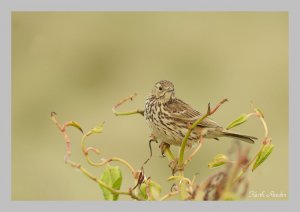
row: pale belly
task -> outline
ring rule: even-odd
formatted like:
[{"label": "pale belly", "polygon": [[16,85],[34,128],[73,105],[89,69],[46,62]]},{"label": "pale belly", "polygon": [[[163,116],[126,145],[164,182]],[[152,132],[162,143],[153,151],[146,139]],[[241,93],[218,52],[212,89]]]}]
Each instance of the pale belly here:
[{"label": "pale belly", "polygon": [[[158,141],[167,143],[173,145],[180,146],[185,136],[188,131],[188,124],[183,122],[174,121],[173,119],[166,117],[167,112],[165,111],[163,107],[159,107],[157,102],[154,102],[148,99],[146,102],[145,112],[144,114],[146,121],[152,132],[152,134]],[[200,134],[204,133],[202,132],[199,133],[199,129],[195,129],[190,135],[186,146],[192,146],[197,143],[198,143]]]},{"label": "pale belly", "polygon": [[[167,143],[171,145],[173,145],[180,146],[188,130],[181,128],[179,131],[179,128],[175,126],[173,126],[174,130],[172,131],[168,129],[164,126],[158,126],[156,125],[152,122],[147,120],[147,122],[151,130],[153,135],[158,141]],[[198,141],[198,136],[194,133],[192,132],[188,140],[187,144],[188,146],[192,146],[194,144]]]}]

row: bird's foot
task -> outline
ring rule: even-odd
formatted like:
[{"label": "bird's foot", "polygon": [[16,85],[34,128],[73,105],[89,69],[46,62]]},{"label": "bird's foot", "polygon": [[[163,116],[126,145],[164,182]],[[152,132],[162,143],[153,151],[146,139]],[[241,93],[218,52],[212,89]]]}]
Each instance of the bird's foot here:
[{"label": "bird's foot", "polygon": [[161,148],[161,153],[163,157],[166,157],[164,153],[167,148],[170,148],[170,144],[163,142],[161,142],[159,146],[160,150]]},{"label": "bird's foot", "polygon": [[153,134],[153,133],[149,136],[150,138],[150,140],[155,141],[157,141],[157,139]]},{"label": "bird's foot", "polygon": [[171,161],[168,165],[171,169],[173,177],[174,175],[177,171],[183,171],[184,169],[184,164],[180,166],[178,163],[178,159],[176,157],[176,159]]}]

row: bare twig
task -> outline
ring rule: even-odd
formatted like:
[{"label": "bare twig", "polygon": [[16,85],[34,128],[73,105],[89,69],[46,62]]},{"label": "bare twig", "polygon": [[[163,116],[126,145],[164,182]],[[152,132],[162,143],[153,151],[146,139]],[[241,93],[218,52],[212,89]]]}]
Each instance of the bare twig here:
[{"label": "bare twig", "polygon": [[161,197],[160,201],[166,200],[167,199],[178,194],[179,192],[179,190],[175,190],[177,191],[170,192],[165,195],[162,197]]},{"label": "bare twig", "polygon": [[238,175],[235,179],[234,182],[236,182],[242,178],[245,173],[246,173],[250,166],[256,159],[262,150],[264,146],[265,145],[270,142],[271,138],[268,137],[269,131],[268,133],[268,128],[266,122],[262,113],[259,109],[255,109],[254,108],[255,112],[250,113],[247,115],[248,117],[253,116],[255,116],[259,118],[263,125],[265,133],[264,138],[262,141],[262,144],[259,150],[258,151],[248,163],[242,169]]},{"label": "bare twig", "polygon": [[265,133],[265,138],[267,138],[269,133],[268,132],[268,128],[266,122],[264,118],[261,114],[261,113],[256,112],[259,114],[259,117],[263,125]]},{"label": "bare twig", "polygon": [[228,99],[226,98],[222,100],[221,100],[217,105],[212,111],[208,110],[208,114],[211,115],[215,113],[222,104],[228,101]]},{"label": "bare twig", "polygon": [[122,112],[118,112],[116,109],[126,102],[130,100],[132,101],[135,96],[137,96],[137,93],[135,93],[121,100],[116,104],[114,105],[112,109],[113,113],[117,116],[124,115],[141,114],[143,117],[144,115],[144,110],[137,109],[130,111]]},{"label": "bare twig", "polygon": [[[263,145],[261,145],[260,149],[258,151],[248,163],[244,166],[242,168],[240,172],[236,177],[233,182],[234,183],[240,180],[247,171],[252,163],[255,161],[263,147]],[[239,163],[238,161],[235,163]]]},{"label": "bare twig", "polygon": [[200,137],[199,142],[197,147],[189,156],[184,162],[184,166],[185,165],[191,161],[192,159],[197,153],[203,145],[204,141],[203,135],[200,135]]},{"label": "bare twig", "polygon": [[67,133],[66,132],[66,128],[69,124],[69,122],[66,122],[66,123],[62,125],[57,121],[56,114],[55,112],[52,112],[51,115],[52,120],[58,128],[61,133],[63,136],[65,141],[66,147],[66,153],[64,159],[65,157],[65,162],[68,163],[74,167],[80,166],[80,164],[74,162],[70,159],[71,155],[71,142],[69,137]]},{"label": "bare twig", "polygon": [[249,118],[251,116],[255,116],[259,118],[263,125],[265,133],[264,137],[267,138],[269,133],[268,130],[268,128],[266,122],[264,118],[264,116],[260,110],[259,109],[255,109],[254,108],[255,112],[250,112],[252,113],[247,114],[247,118]]}]

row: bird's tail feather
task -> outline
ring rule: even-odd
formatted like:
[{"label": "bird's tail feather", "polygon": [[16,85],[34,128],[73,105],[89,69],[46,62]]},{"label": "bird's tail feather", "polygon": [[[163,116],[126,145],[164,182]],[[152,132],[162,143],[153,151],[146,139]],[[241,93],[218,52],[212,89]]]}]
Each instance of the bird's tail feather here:
[{"label": "bird's tail feather", "polygon": [[242,141],[253,144],[254,143],[256,142],[253,140],[257,139],[256,137],[247,135],[239,134],[241,133],[228,132],[224,131],[226,132],[223,132],[223,136],[228,137],[235,138]]}]

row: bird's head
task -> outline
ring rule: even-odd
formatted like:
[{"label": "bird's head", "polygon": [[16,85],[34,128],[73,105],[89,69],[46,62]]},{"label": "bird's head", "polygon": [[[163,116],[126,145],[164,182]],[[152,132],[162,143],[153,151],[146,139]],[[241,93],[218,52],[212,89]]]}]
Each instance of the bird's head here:
[{"label": "bird's head", "polygon": [[167,80],[162,80],[158,82],[157,82],[152,90],[152,92],[151,94],[159,101],[163,103],[165,103],[171,101],[174,97],[175,99],[175,92],[173,83]]}]

